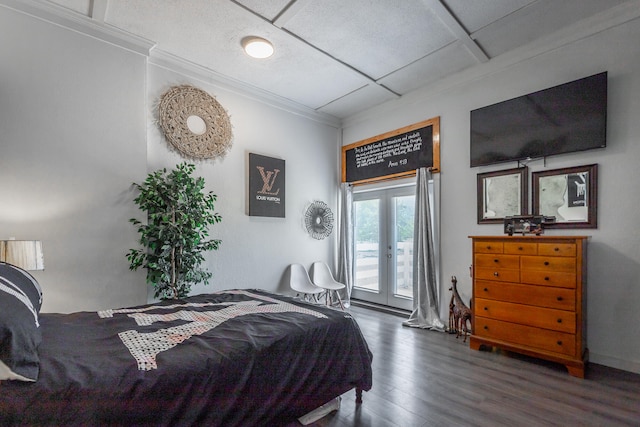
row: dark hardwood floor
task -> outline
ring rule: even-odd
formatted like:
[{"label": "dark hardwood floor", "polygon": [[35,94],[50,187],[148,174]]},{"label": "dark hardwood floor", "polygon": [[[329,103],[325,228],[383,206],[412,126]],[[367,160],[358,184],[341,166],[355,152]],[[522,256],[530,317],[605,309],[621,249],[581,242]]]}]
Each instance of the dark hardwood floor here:
[{"label": "dark hardwood floor", "polygon": [[427,426],[640,426],[640,375],[593,364],[588,365],[585,379],[570,377],[563,366],[511,353],[470,350],[468,342],[449,334],[401,326],[404,317],[365,308],[352,306],[349,311],[357,320],[373,354],[373,388],[363,394],[363,405],[355,405],[355,391],[350,391],[342,396],[341,408],[311,425],[315,427],[332,426],[402,427]]}]

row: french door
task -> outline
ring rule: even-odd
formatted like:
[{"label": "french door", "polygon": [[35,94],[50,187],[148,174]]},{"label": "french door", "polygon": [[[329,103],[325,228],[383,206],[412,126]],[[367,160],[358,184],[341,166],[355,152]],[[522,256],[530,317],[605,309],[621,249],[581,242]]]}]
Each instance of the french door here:
[{"label": "french door", "polygon": [[412,273],[414,212],[415,208],[415,185],[353,193],[354,208],[354,251],[355,277],[352,298],[393,307],[411,310],[413,306],[413,282]]}]

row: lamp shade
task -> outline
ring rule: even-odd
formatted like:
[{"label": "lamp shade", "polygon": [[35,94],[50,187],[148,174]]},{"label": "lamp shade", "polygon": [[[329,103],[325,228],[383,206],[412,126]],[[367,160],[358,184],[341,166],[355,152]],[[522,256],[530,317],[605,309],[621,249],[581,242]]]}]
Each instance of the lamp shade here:
[{"label": "lamp shade", "polygon": [[16,266],[26,270],[44,270],[42,243],[41,241],[13,240],[4,240],[0,242],[0,261],[2,261]]}]

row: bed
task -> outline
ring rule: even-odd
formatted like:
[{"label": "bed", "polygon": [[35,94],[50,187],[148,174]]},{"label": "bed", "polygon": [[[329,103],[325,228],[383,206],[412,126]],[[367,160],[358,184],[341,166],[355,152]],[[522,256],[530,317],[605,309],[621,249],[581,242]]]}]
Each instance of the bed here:
[{"label": "bed", "polygon": [[[372,386],[371,353],[355,320],[346,312],[303,302],[293,298],[256,289],[234,289],[129,308],[67,314],[37,314],[38,309],[24,311],[38,322],[35,339],[37,364],[31,358],[16,364],[17,352],[7,358],[6,339],[2,340],[3,369],[21,377],[0,381],[0,425],[137,425],[277,426],[285,425],[354,388],[358,397]],[[0,321],[10,323],[9,316],[0,314]],[[14,305],[14,314],[27,297]],[[0,280],[0,299],[4,286]],[[0,311],[6,309],[0,300]]]}]

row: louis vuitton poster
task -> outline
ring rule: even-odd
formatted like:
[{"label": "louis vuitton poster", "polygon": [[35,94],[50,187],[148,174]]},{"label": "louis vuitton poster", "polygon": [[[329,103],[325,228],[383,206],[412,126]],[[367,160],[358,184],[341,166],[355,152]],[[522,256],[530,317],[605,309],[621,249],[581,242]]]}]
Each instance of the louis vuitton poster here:
[{"label": "louis vuitton poster", "polygon": [[276,217],[285,218],[285,160],[249,153],[249,216]]}]

